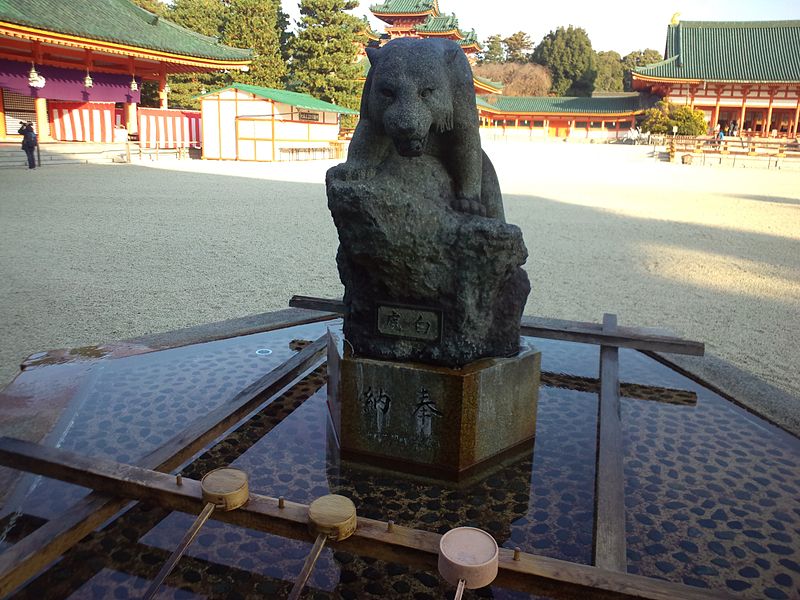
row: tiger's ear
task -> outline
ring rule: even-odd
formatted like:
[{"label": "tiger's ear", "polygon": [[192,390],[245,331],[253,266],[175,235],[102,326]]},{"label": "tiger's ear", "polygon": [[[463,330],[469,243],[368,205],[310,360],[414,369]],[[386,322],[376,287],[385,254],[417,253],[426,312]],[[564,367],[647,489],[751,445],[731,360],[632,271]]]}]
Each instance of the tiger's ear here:
[{"label": "tiger's ear", "polygon": [[371,47],[367,47],[365,48],[367,55],[368,59],[370,62],[371,66],[376,65],[380,58],[380,49]]}]

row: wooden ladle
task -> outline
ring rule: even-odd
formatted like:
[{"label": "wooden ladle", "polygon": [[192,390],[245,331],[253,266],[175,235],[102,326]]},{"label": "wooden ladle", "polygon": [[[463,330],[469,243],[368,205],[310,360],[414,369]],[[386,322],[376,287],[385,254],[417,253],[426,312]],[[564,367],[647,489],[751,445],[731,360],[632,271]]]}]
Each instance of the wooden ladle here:
[{"label": "wooden ladle", "polygon": [[215,510],[231,511],[245,505],[249,498],[249,490],[247,474],[239,469],[225,467],[209,471],[202,479],[201,484],[202,496],[206,504],[175,550],[159,572],[144,595],[145,600],[152,599],[163,582],[170,573],[186,550]]},{"label": "wooden ladle", "polygon": [[499,562],[499,551],[497,543],[491,535],[483,530],[471,527],[459,527],[449,531],[442,536],[439,547],[438,569],[441,576],[449,583],[457,586],[456,594],[453,600],[460,600],[465,589],[477,589],[490,584],[497,577]]},{"label": "wooden ladle", "polygon": [[311,503],[308,510],[308,524],[310,532],[317,538],[289,595],[287,600],[297,600],[303,589],[327,540],[338,541],[348,538],[355,532],[357,525],[357,518],[355,505],[348,497],[332,494],[318,498]]}]

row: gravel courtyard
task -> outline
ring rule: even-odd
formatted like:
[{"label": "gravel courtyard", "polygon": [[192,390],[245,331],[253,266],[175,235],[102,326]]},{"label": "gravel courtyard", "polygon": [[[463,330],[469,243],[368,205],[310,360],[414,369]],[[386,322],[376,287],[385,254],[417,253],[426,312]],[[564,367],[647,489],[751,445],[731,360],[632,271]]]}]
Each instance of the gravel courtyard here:
[{"label": "gravel courtyard", "polygon": [[[40,350],[85,345],[283,308],[293,293],[338,298],[342,292],[335,265],[337,235],[326,207],[324,172],[333,162],[271,164],[166,161],[123,165],[77,165],[0,171],[0,385],[12,379],[23,357]],[[498,171],[505,198],[507,219],[522,228],[530,255],[527,266],[533,288],[525,313],[556,318],[598,321],[604,312],[617,312],[620,324],[661,327],[707,343],[707,350],[793,396],[800,397],[800,171],[688,166],[658,162],[643,147],[558,144],[488,144],[486,148]]]}]

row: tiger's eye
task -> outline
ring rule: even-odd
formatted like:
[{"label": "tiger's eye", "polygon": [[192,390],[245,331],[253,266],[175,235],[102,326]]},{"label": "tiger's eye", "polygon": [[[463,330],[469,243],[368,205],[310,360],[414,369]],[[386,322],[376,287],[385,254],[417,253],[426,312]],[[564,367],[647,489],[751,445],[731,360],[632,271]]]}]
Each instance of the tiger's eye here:
[{"label": "tiger's eye", "polygon": [[426,98],[428,97],[432,94],[434,90],[431,88],[424,88],[420,93],[420,94],[422,98]]},{"label": "tiger's eye", "polygon": [[384,97],[389,98],[394,98],[395,95],[393,90],[392,90],[388,88],[383,88],[379,91]]}]

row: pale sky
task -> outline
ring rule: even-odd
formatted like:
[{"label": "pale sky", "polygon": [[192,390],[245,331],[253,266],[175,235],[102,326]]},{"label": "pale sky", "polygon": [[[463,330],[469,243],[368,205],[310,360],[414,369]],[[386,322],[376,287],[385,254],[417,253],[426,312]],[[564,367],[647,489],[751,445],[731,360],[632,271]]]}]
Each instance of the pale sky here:
[{"label": "pale sky", "polygon": [[[595,51],[615,50],[623,56],[633,50],[653,48],[663,53],[667,27],[674,12],[680,12],[680,19],[693,21],[770,20],[800,20],[800,0],[576,0],[559,2],[551,0],[438,0],[442,13],[456,13],[462,30],[475,29],[480,42],[497,32],[504,37],[521,30],[527,32],[535,45],[550,31],[560,26],[574,25],[586,29]],[[368,7],[382,0],[363,1],[352,14],[369,16],[376,31],[383,32],[382,22],[373,18]],[[294,22],[299,16],[297,0],[282,0],[283,8]]]}]

